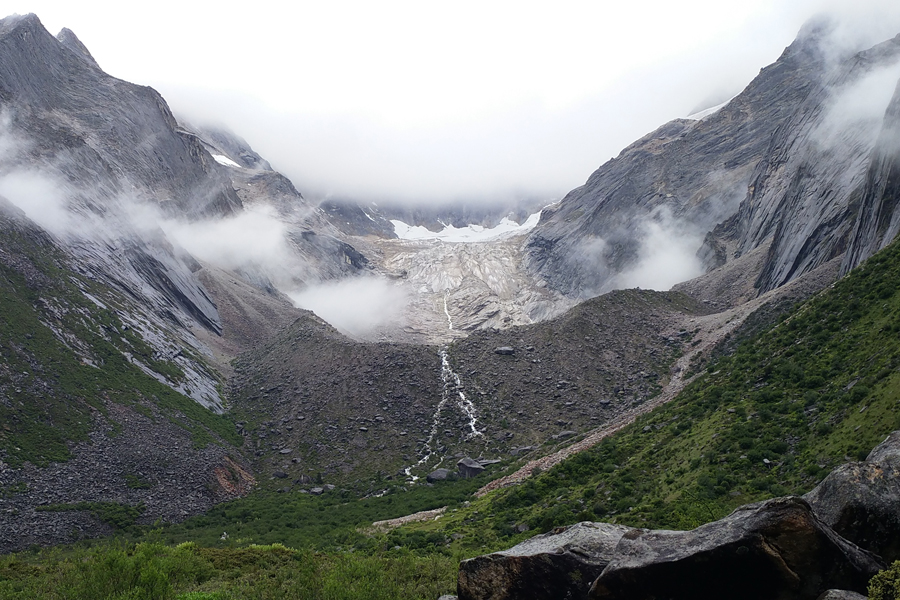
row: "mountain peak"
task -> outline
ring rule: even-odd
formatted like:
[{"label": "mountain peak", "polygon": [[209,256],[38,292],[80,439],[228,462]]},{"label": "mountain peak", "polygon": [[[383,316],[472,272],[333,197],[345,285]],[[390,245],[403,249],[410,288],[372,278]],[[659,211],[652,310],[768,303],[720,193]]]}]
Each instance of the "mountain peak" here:
[{"label": "mountain peak", "polygon": [[56,37],[56,38],[62,45],[71,50],[78,56],[84,59],[93,66],[99,68],[98,64],[84,44],[80,40],[73,31],[67,28],[63,28]]},{"label": "mountain peak", "polygon": [[35,13],[29,13],[25,15],[14,14],[0,19],[0,36],[4,36],[17,29],[30,30],[37,28],[44,29],[43,25]]}]

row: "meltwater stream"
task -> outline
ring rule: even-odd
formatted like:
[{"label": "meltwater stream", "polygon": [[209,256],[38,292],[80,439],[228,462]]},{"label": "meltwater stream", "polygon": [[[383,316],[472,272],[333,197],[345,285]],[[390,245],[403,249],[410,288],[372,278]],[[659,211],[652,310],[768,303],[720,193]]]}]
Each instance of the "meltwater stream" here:
[{"label": "meltwater stream", "polygon": [[[445,346],[440,349],[439,354],[441,361],[441,378],[443,383],[442,396],[433,416],[428,438],[424,444],[424,456],[414,465],[407,467],[402,471],[414,482],[419,478],[411,473],[412,469],[428,463],[434,455],[436,451],[434,443],[438,434],[441,415],[445,407],[449,404],[453,404],[464,414],[468,421],[467,425],[468,431],[465,436],[466,441],[478,437],[483,437],[483,430],[478,430],[477,417],[477,411],[475,405],[466,397],[460,377],[452,368],[449,362],[447,347]],[[444,298],[444,311],[447,317],[449,330],[453,329],[452,319],[447,306],[449,292]],[[435,466],[436,467],[444,461],[442,456]]]}]

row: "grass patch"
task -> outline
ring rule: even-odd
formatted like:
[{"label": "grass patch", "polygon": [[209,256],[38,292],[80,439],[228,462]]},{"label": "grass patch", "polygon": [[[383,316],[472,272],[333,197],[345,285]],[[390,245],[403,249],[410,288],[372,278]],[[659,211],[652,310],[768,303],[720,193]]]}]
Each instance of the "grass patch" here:
[{"label": "grass patch", "polygon": [[191,542],[169,547],[154,541],[133,545],[110,543],[93,548],[43,552],[36,556],[14,555],[0,558],[0,598],[66,600],[146,599],[151,600],[211,600],[296,598],[330,600],[394,600],[398,598],[431,600],[454,589],[458,563],[454,559],[438,556],[421,557],[406,553],[387,553],[368,555],[298,551],[279,545],[255,546],[243,548],[205,548]]}]

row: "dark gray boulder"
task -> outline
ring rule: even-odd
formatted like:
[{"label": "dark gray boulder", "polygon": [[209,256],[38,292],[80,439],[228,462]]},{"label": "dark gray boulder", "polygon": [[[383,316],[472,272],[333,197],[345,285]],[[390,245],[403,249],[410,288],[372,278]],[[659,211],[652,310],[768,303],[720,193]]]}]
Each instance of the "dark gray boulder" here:
[{"label": "dark gray boulder", "polygon": [[447,480],[451,473],[450,469],[441,468],[434,471],[426,476],[426,481],[430,483]]},{"label": "dark gray boulder", "polygon": [[466,457],[458,461],[457,465],[460,475],[464,478],[471,478],[480,474],[486,468],[477,461],[468,457]]},{"label": "dark gray boulder", "polygon": [[513,355],[515,352],[514,348],[508,346],[499,347],[495,348],[494,352],[499,355]]},{"label": "dark gray boulder", "polygon": [[729,598],[735,600],[814,600],[827,589],[843,589],[864,592],[869,578],[883,566],[876,556],[843,539],[817,518],[806,501],[798,497],[786,497],[747,505],[718,521],[684,532],[635,530],[624,535],[611,562],[591,588],[590,598],[600,600],[650,600],[659,598],[693,600]]},{"label": "dark gray boulder", "polygon": [[878,554],[889,563],[900,558],[900,479],[900,431],[895,431],[881,444],[872,451],[865,461],[846,464],[836,468],[815,488],[804,497],[810,504],[818,517],[842,536],[863,548]]},{"label": "dark gray boulder", "polygon": [[630,528],[613,524],[584,522],[532,538],[508,550],[463,561],[460,566],[457,593],[461,600],[512,600],[516,599],[545,600],[561,598],[586,599],[592,581],[600,574],[609,562],[620,539]]},{"label": "dark gray boulder", "polygon": [[819,600],[866,600],[867,597],[861,594],[852,591],[832,589],[825,592],[816,599]]}]

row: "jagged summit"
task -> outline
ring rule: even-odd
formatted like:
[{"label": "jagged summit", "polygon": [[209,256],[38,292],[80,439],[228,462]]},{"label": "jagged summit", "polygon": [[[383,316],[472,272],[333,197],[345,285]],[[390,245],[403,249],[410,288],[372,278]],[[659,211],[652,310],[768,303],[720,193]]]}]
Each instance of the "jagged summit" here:
[{"label": "jagged summit", "polygon": [[[116,173],[118,181],[110,181],[116,188],[135,186],[145,197],[164,208],[198,216],[208,214],[231,214],[240,207],[240,202],[222,170],[195,141],[177,134],[174,117],[162,97],[152,88],[131,84],[107,75],[79,49],[84,47],[73,35],[61,34],[62,41],[49,34],[34,14],[21,17],[7,17],[0,25],[0,98],[11,115],[11,127],[23,137],[39,141],[36,153],[47,168],[60,171],[68,179],[76,183],[93,182]],[[23,161],[36,159],[29,155]]]},{"label": "jagged summit", "polygon": [[99,69],[99,65],[93,57],[87,48],[80,40],[73,31],[67,28],[63,28],[56,36],[59,41],[65,46],[87,61],[91,64]]},{"label": "jagged summit", "polygon": [[24,15],[14,14],[0,19],[0,36],[5,35],[16,29],[31,30],[35,30],[36,28],[43,29],[43,26],[36,14],[29,13]]}]

